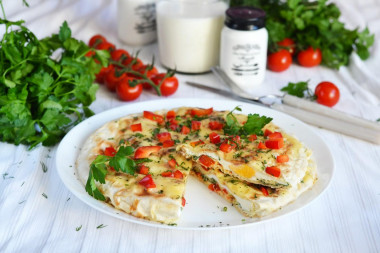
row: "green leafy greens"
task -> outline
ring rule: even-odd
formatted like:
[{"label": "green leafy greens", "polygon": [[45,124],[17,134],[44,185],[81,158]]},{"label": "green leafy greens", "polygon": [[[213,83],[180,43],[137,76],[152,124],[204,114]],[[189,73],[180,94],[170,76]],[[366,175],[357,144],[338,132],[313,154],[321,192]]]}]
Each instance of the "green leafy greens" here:
[{"label": "green leafy greens", "polygon": [[338,7],[333,3],[327,3],[327,0],[318,0],[314,1],[304,0],[289,0],[285,1],[279,0],[233,0],[230,5],[249,5],[259,7],[265,10],[267,15],[266,24],[269,35],[269,51],[276,51],[279,47],[276,43],[286,38],[291,38],[296,42],[298,50],[303,50],[311,46],[314,48],[320,48],[322,52],[322,64],[328,67],[338,69],[340,66],[349,64],[349,57],[354,50],[362,60],[369,58],[369,48],[374,44],[374,35],[371,35],[367,27],[362,32],[357,29],[351,30],[346,29],[343,22],[338,21],[341,13]]},{"label": "green leafy greens", "polygon": [[259,114],[249,114],[246,123],[243,125],[240,124],[236,118],[233,113],[236,109],[236,111],[241,111],[241,108],[237,106],[232,111],[227,114],[226,119],[226,123],[224,127],[224,133],[228,135],[249,135],[254,134],[259,135],[263,135],[263,133],[262,128],[267,124],[272,121],[272,118],[264,116],[260,116]]},{"label": "green leafy greens", "polygon": [[90,167],[89,176],[85,188],[88,193],[96,199],[106,201],[104,196],[97,187],[95,180],[102,184],[106,183],[105,182],[105,178],[107,173],[107,166],[111,166],[114,170],[118,172],[120,171],[132,175],[136,173],[137,165],[143,162],[149,162],[149,159],[144,159],[134,160],[129,157],[134,153],[134,149],[129,146],[120,146],[116,154],[112,157],[113,156],[98,155],[92,163],[91,163]]},{"label": "green leafy greens", "polygon": [[[95,99],[95,94],[98,88],[93,82],[101,67],[107,65],[109,54],[105,51],[95,50],[95,58],[85,56],[91,49],[83,42],[71,37],[71,31],[66,21],[60,28],[59,33],[40,40],[27,28],[23,25],[24,21],[11,22],[5,19],[0,19],[0,25],[5,25],[5,33],[0,43],[0,141],[11,142],[9,143],[30,145],[31,148],[41,143],[46,146],[54,145],[65,135],[70,128],[84,118],[94,114],[88,107]],[[102,64],[96,64],[96,60]]]},{"label": "green leafy greens", "polygon": [[308,86],[308,82],[310,81],[303,81],[295,83],[289,82],[288,85],[280,89],[282,91],[291,95],[296,96],[300,98],[305,98],[303,97],[309,98],[314,100],[315,98],[315,96]]}]

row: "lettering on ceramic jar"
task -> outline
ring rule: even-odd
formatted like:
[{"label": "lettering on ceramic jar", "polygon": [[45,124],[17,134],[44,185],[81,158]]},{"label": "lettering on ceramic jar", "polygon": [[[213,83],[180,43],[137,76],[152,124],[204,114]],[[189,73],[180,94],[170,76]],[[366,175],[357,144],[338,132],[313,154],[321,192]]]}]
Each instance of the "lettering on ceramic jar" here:
[{"label": "lettering on ceramic jar", "polygon": [[136,23],[135,28],[137,32],[141,34],[150,32],[155,31],[156,31],[156,22],[155,7],[155,3],[150,3],[148,4],[140,5],[135,8],[135,14],[141,19],[137,22]]},{"label": "lettering on ceramic jar", "polygon": [[242,45],[238,44],[233,46],[232,50],[233,52],[233,60],[231,69],[234,75],[239,76],[246,76],[257,75],[260,67],[257,59],[260,54],[261,49],[260,45],[256,44],[246,44]]}]

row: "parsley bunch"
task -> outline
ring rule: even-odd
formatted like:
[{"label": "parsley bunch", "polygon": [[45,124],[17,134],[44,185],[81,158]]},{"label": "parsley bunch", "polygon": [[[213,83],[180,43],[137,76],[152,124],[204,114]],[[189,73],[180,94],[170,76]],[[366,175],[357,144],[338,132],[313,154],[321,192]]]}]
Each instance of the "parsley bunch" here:
[{"label": "parsley bunch", "polygon": [[304,50],[310,46],[314,48],[319,48],[322,52],[322,64],[328,67],[337,69],[343,65],[348,65],[349,61],[349,57],[354,50],[362,60],[369,58],[369,48],[374,42],[374,35],[371,35],[367,27],[362,32],[357,29],[352,30],[346,29],[344,23],[338,21],[341,13],[338,7],[333,3],[327,3],[327,0],[318,0],[314,1],[304,0],[289,0],[285,1],[277,0],[232,0],[231,5],[249,5],[259,7],[266,11],[267,15],[266,25],[269,35],[269,51],[273,52],[278,50],[277,42],[281,41],[286,38],[290,38],[295,41],[297,50]]},{"label": "parsley bunch", "polygon": [[[67,132],[73,126],[86,117],[94,114],[88,107],[95,99],[95,94],[98,88],[93,82],[102,65],[106,65],[109,54],[104,51],[97,51],[94,58],[84,56],[91,50],[86,44],[71,37],[71,31],[66,22],[60,27],[59,33],[40,40],[27,28],[23,25],[24,21],[13,22],[0,18],[0,25],[5,25],[5,33],[0,43],[0,141],[28,145],[32,148],[40,143],[47,146],[56,144]],[[96,64],[96,60],[102,64]]]}]

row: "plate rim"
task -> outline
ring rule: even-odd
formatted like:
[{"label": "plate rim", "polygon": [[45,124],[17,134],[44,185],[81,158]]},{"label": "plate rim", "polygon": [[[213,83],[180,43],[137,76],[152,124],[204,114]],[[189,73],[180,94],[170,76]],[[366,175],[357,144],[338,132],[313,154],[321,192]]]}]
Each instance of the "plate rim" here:
[{"label": "plate rim", "polygon": [[[330,186],[335,174],[336,166],[335,160],[330,148],[317,132],[308,125],[292,116],[276,110],[264,106],[228,99],[186,98],[165,98],[165,100],[159,99],[139,102],[131,104],[126,104],[109,109],[96,114],[91,117],[84,120],[70,130],[60,142],[56,154],[55,163],[58,174],[65,187],[80,200],[89,206],[100,212],[125,221],[150,227],[180,230],[211,230],[228,229],[252,226],[279,219],[295,213],[303,209],[321,197],[327,190]],[[289,119],[298,125],[304,127],[315,135],[320,143],[324,146],[325,151],[327,152],[332,163],[330,167],[330,175],[324,188],[313,198],[306,203],[299,207],[277,216],[251,222],[228,226],[192,227],[173,226],[143,219],[139,219],[115,208],[110,207],[106,203],[96,200],[89,195],[85,197],[79,192],[71,189],[59,163],[59,160],[66,143],[79,129],[89,122],[100,119],[101,123],[99,127],[112,120],[118,119],[132,113],[142,113],[141,107],[158,104],[166,105],[153,110],[152,111],[163,109],[169,110],[183,106],[196,107],[197,102],[208,103],[219,106],[223,103],[234,104],[241,106],[246,106],[256,108],[260,108]],[[106,206],[114,210],[130,216],[130,218],[121,216],[116,213],[108,211],[99,207],[99,205]],[[310,189],[300,195],[300,197],[310,191]],[[168,107],[167,104],[175,104],[175,106]],[[89,132],[86,136],[90,136],[93,132]],[[285,206],[291,205],[297,199]],[[74,172],[74,178],[78,179]],[[76,160],[78,155],[74,155]],[[75,164],[73,164],[74,170],[75,172]],[[177,105],[182,103],[185,105]],[[126,113],[123,112],[127,108]],[[312,150],[314,155],[315,150]],[[111,118],[109,115],[113,115]]]}]

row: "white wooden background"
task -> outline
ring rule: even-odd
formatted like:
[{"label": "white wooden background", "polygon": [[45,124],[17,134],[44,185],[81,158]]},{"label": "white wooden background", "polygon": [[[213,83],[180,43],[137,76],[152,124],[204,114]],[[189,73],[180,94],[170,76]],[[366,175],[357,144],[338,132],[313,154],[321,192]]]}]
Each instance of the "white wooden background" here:
[{"label": "white wooden background", "polygon": [[[39,147],[29,152],[26,147],[0,143],[0,252],[196,252],[380,252],[380,147],[332,132],[315,128],[317,132],[330,146],[336,161],[336,174],[328,191],[312,204],[298,212],[274,221],[243,228],[212,231],[183,231],[153,228],[122,221],[94,210],[74,197],[65,187],[58,177],[54,163],[56,148]],[[335,108],[373,121],[380,118],[380,56],[379,39],[372,49],[371,58],[364,62],[353,55],[350,67],[344,67],[337,71],[321,67],[306,69],[293,64],[289,70],[280,74],[268,72],[263,87],[254,94],[279,93],[279,89],[291,81],[311,80],[312,87],[325,80],[335,82],[341,90],[341,100]],[[24,19],[28,27],[40,38],[57,32],[63,21],[67,20],[76,38],[87,41],[93,34],[101,33],[118,46],[133,52],[139,49],[126,46],[117,41],[116,26],[116,0],[29,0],[30,8],[22,7],[22,0],[3,0],[8,20]],[[341,0],[337,2],[343,13],[342,19],[351,27],[367,27],[380,38],[380,1],[347,1]],[[223,98],[217,95],[187,86],[184,81],[191,80],[218,86],[216,79],[210,74],[196,76],[179,76],[181,86],[173,98]],[[98,93],[92,108],[96,113],[125,104],[103,88]],[[157,44],[142,48],[140,56],[145,61],[149,61],[153,54],[157,56]],[[162,99],[151,93],[144,93],[137,101]],[[45,174],[40,163],[45,163],[49,169]],[[102,223],[105,227],[97,230]],[[160,70],[165,70],[159,65]]]}]

